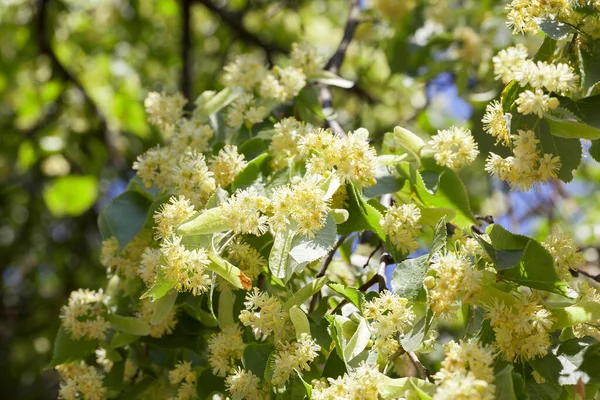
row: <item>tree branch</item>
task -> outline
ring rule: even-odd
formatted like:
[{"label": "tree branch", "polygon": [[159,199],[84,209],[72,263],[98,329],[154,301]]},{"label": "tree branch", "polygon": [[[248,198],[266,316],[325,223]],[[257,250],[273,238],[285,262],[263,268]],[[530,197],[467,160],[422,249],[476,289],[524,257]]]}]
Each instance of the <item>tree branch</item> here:
[{"label": "tree branch", "polygon": [[[342,235],[338,240],[334,246],[330,251],[324,261],[322,266],[320,270],[316,275],[316,279],[325,276],[327,270],[329,266],[332,261],[334,256],[338,249],[348,237],[350,235]],[[309,313],[315,310],[320,297],[321,291],[319,291],[313,295],[309,309]]]},{"label": "tree branch", "polygon": [[46,56],[50,61],[52,69],[60,75],[64,82],[72,84],[81,94],[84,100],[92,109],[100,125],[101,133],[102,137],[100,139],[106,144],[111,164],[120,171],[126,171],[126,166],[125,162],[117,150],[115,144],[113,134],[109,128],[107,120],[95,102],[88,93],[78,78],[71,73],[61,62],[52,48],[50,39],[46,33],[47,29],[47,17],[48,7],[50,0],[38,0],[37,5],[38,11],[35,28],[35,32],[38,45],[41,54]]},{"label": "tree branch", "polygon": [[[344,60],[348,47],[351,42],[359,22],[360,10],[359,0],[352,0],[350,7],[349,15],[347,20],[342,39],[337,49],[323,68],[327,71],[337,74]],[[331,98],[332,97],[328,85],[319,84],[319,96],[325,117],[327,126],[340,136],[346,136],[346,133],[337,120]]]},{"label": "tree branch", "polygon": [[192,84],[192,45],[191,22],[191,12],[192,0],[181,0],[181,50],[181,60],[182,64],[180,88],[183,95],[187,100],[187,107],[191,106],[193,101]]}]

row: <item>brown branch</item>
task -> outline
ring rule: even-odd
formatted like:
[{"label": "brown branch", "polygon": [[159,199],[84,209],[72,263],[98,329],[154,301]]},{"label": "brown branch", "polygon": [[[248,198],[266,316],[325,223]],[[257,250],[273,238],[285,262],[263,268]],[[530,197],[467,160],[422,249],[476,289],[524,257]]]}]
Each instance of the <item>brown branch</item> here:
[{"label": "brown branch", "polygon": [[37,4],[38,12],[35,22],[35,32],[38,46],[41,54],[46,56],[50,61],[52,69],[58,73],[64,82],[72,84],[80,93],[85,101],[92,109],[100,125],[102,137],[100,139],[106,144],[108,151],[109,159],[114,167],[121,171],[126,171],[126,164],[116,148],[114,140],[113,134],[109,128],[107,120],[95,102],[88,93],[78,78],[71,73],[58,58],[51,45],[51,40],[47,34],[47,20],[48,6],[51,0],[38,0]]},{"label": "brown branch", "polygon": [[580,269],[576,270],[577,271],[570,270],[571,274],[576,277],[579,273],[580,274],[586,277],[595,281],[596,282],[600,282],[600,274],[596,275],[590,273],[584,270]]},{"label": "brown branch", "polygon": [[342,39],[337,49],[326,64],[324,69],[337,74],[344,60],[348,47],[352,40],[356,29],[359,23],[360,9],[359,0],[352,0],[348,17]]},{"label": "brown branch", "polygon": [[[322,266],[320,270],[316,276],[317,279],[321,277],[325,276],[327,270],[330,264],[331,263],[336,252],[343,243],[348,237],[350,235],[342,235],[338,240],[328,254],[324,261]],[[319,291],[313,295],[309,309],[309,313],[315,310],[318,302],[320,299],[321,292]]]},{"label": "brown branch", "polygon": [[[325,65],[325,70],[337,74],[344,60],[348,47],[351,42],[359,22],[360,11],[359,0],[352,0],[350,7],[349,15],[347,20],[342,39],[337,49]],[[327,126],[340,136],[346,136],[346,133],[337,120],[331,98],[332,97],[328,85],[319,84],[319,96],[325,117]]]},{"label": "brown branch", "polygon": [[183,95],[187,100],[187,105],[188,107],[192,105],[193,98],[192,77],[192,44],[191,21],[191,12],[192,0],[181,0],[181,30],[181,61],[182,63],[180,88]]}]

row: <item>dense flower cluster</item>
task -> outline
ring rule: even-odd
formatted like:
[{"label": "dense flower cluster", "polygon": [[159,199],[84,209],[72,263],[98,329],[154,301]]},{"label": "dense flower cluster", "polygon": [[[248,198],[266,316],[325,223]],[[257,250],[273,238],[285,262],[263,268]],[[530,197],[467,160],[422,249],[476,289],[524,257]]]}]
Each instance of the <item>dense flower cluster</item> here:
[{"label": "dense flower cluster", "polygon": [[579,31],[594,38],[600,38],[600,18],[597,12],[600,7],[599,1],[569,1],[557,0],[540,2],[536,1],[518,0],[514,0],[506,7],[509,11],[507,18],[508,25],[512,28],[515,33],[522,33],[535,34],[539,32],[544,21],[551,21],[555,23],[559,23],[574,27]]},{"label": "dense flower cluster", "polygon": [[433,279],[427,279],[425,282],[428,288],[428,299],[429,305],[435,315],[444,319],[454,319],[461,306],[461,302],[469,302],[469,299],[479,291],[481,287],[481,278],[474,269],[471,260],[462,253],[454,252],[448,252],[444,254],[439,254],[435,256],[430,268],[434,272]]},{"label": "dense flower cluster", "polygon": [[452,341],[445,344],[444,349],[445,358],[442,362],[442,369],[433,376],[439,386],[433,398],[436,400],[457,399],[457,398],[491,400],[495,398],[494,372],[493,365],[494,357],[490,348],[481,346],[478,342],[472,340],[468,342],[462,341],[458,343]]},{"label": "dense flower cluster", "polygon": [[438,131],[437,135],[433,136],[429,144],[434,152],[434,157],[437,163],[441,166],[447,166],[451,168],[459,168],[464,165],[467,165],[473,162],[479,153],[477,144],[475,142],[470,130],[459,127],[453,127],[447,130],[442,130]]},{"label": "dense flower cluster", "polygon": [[387,291],[382,293],[380,297],[374,299],[364,305],[364,317],[372,320],[371,325],[372,332],[375,337],[374,348],[384,357],[389,357],[398,351],[400,347],[398,340],[398,334],[404,334],[409,330],[413,323],[415,316],[410,305],[407,300]]},{"label": "dense flower cluster", "polygon": [[327,382],[321,381],[312,381],[313,386],[312,397],[315,400],[346,399],[352,400],[373,399],[377,399],[381,393],[381,388],[384,375],[380,373],[378,369],[366,363],[363,363],[352,371],[343,375],[343,376],[335,379],[331,378],[327,378]]},{"label": "dense flower cluster", "polygon": [[105,318],[107,297],[103,293],[102,288],[98,291],[80,289],[71,293],[68,304],[61,309],[62,326],[74,339],[85,339],[89,340],[94,339],[104,340],[108,329],[110,328],[110,324]]},{"label": "dense flower cluster", "polygon": [[273,371],[271,382],[276,386],[283,387],[293,374],[297,371],[306,371],[310,370],[309,364],[317,357],[320,347],[313,338],[306,334],[302,334],[298,341],[291,343],[285,344],[281,349],[277,351],[273,359],[272,365]]},{"label": "dense flower cluster", "polygon": [[418,223],[421,216],[419,208],[413,204],[396,204],[388,209],[381,223],[383,232],[387,235],[392,244],[394,244],[398,250],[405,253],[409,253],[417,249],[418,245],[415,239],[420,233],[421,224]]},{"label": "dense flower cluster", "polygon": [[83,398],[87,400],[102,400],[106,398],[107,390],[103,383],[103,374],[92,366],[88,365],[83,361],[78,363],[64,364],[56,367],[61,379],[58,398],[62,400],[75,400]]},{"label": "dense flower cluster", "polygon": [[552,314],[541,305],[535,295],[523,294],[521,298],[512,305],[508,305],[498,300],[487,306],[486,312],[495,333],[496,341],[494,345],[501,353],[503,358],[509,362],[530,360],[546,355],[550,346],[550,332],[553,322]]},{"label": "dense flower cluster", "polygon": [[550,236],[543,241],[542,244],[550,253],[554,259],[554,266],[561,279],[568,281],[571,279],[571,271],[576,271],[583,265],[585,260],[583,255],[573,241],[574,240],[559,229],[561,228],[554,228]]},{"label": "dense flower cluster", "polygon": [[290,335],[289,320],[289,316],[284,310],[278,298],[261,291],[254,287],[253,291],[249,292],[246,297],[245,305],[246,309],[241,311],[239,318],[243,325],[247,326],[251,326],[256,337],[274,335],[277,342],[284,340]]},{"label": "dense flower cluster", "polygon": [[[506,105],[497,101],[491,101],[482,120],[486,132],[496,138],[496,143],[512,148],[513,156],[505,158],[491,152],[487,161],[486,170],[510,185],[512,189],[527,190],[536,185],[557,177],[562,165],[560,157],[550,153],[542,153],[539,145],[540,139],[532,129],[522,130],[518,129],[516,134],[511,134],[511,123],[513,115],[505,109]],[[545,61],[529,61],[526,47],[520,44],[501,51],[493,58],[494,68],[497,79],[501,79],[504,83],[515,82],[522,88],[510,108],[516,107],[516,112],[523,115],[534,115],[541,119],[547,113],[557,109],[560,105],[558,98],[552,97],[552,93],[568,94],[577,91],[579,78],[570,65],[563,63],[552,64]]]},{"label": "dense flower cluster", "polygon": [[223,327],[222,331],[214,334],[209,338],[208,343],[209,364],[212,366],[213,372],[216,376],[225,377],[231,366],[232,362],[241,359],[245,346],[240,328],[237,324],[234,324]]},{"label": "dense flower cluster", "polygon": [[191,370],[191,362],[180,361],[175,368],[169,371],[168,377],[171,385],[177,385],[177,392],[176,396],[170,398],[170,400],[193,400],[198,399],[196,388],[196,382],[197,378],[196,373]]}]

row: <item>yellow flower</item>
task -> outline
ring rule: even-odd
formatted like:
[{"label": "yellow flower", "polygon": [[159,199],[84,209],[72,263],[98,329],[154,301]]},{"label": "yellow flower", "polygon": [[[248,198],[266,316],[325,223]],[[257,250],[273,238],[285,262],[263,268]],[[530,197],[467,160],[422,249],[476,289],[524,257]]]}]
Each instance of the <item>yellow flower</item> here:
[{"label": "yellow flower", "polygon": [[389,239],[396,247],[400,251],[406,253],[410,253],[418,248],[418,244],[415,240],[420,233],[421,226],[418,223],[421,217],[420,209],[413,204],[397,204],[388,209],[381,223],[383,232],[387,235]]}]

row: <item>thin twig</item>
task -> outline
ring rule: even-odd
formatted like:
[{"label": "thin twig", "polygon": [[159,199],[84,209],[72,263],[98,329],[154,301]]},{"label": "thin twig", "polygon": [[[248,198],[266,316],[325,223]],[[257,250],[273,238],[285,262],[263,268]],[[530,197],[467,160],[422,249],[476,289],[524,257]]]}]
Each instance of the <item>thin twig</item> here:
[{"label": "thin twig", "polygon": [[[347,20],[342,39],[337,49],[325,65],[325,70],[337,74],[344,60],[348,47],[352,40],[357,26],[359,22],[360,10],[359,0],[352,0],[350,7],[349,15]],[[346,133],[337,120],[331,98],[332,97],[328,85],[324,84],[319,84],[319,96],[325,117],[327,126],[333,130],[337,134],[341,136],[346,136]]]},{"label": "thin twig", "polygon": [[422,377],[429,382],[431,382],[431,375],[430,371],[426,368],[424,366],[420,361],[414,352],[406,352],[407,355],[410,360]]},{"label": "thin twig", "polygon": [[[317,279],[321,277],[325,276],[327,269],[332,261],[334,256],[338,249],[348,237],[350,235],[342,235],[338,240],[334,246],[330,251],[325,259],[321,268],[316,277]],[[319,291],[313,295],[309,309],[309,313],[315,310],[316,306],[320,299],[321,292]]]},{"label": "thin twig", "polygon": [[574,275],[579,274],[580,274],[597,282],[600,282],[600,274],[598,275],[594,275],[586,271],[579,269],[576,271],[571,271],[576,274]]},{"label": "thin twig", "polygon": [[370,254],[366,262],[363,266],[363,269],[367,267],[369,265],[372,258],[375,254],[378,251],[382,248],[383,244],[383,243],[380,239],[380,241],[378,245]]}]

